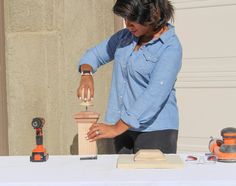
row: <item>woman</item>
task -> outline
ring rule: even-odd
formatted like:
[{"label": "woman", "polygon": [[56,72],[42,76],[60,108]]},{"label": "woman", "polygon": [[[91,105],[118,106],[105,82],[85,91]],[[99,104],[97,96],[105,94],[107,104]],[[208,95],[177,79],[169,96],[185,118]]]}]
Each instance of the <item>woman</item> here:
[{"label": "woman", "polygon": [[175,34],[174,27],[167,22],[173,20],[174,8],[168,0],[117,0],[113,8],[113,12],[125,20],[126,27],[95,47],[87,51],[80,61],[79,70],[82,74],[80,85],[77,91],[77,95],[81,100],[82,91],[84,88],[84,99],[91,99],[86,97],[89,88],[93,99],[94,87],[92,74],[102,65],[114,60],[113,73],[108,106],[106,114],[106,123],[93,124],[88,132],[88,140],[92,141],[104,138],[114,138],[115,149],[117,153],[135,153],[140,149],[159,149],[164,153],[176,153],[179,123],[174,84],[178,73],[181,67],[182,54],[182,50],[180,42]]}]

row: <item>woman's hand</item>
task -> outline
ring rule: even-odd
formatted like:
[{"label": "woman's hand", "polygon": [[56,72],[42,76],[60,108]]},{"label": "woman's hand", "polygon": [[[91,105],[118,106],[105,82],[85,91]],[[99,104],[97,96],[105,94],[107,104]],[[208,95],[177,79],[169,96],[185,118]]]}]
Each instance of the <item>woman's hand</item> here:
[{"label": "woman's hand", "polygon": [[93,100],[94,94],[94,83],[92,75],[87,75],[85,76],[81,76],[81,79],[79,88],[77,90],[77,96],[84,101],[91,101],[92,98]]},{"label": "woman's hand", "polygon": [[91,142],[100,139],[109,138],[113,138],[121,134],[130,128],[130,126],[125,123],[121,120],[120,120],[114,125],[108,125],[103,123],[99,123],[93,124],[90,128],[88,133],[87,134],[87,139],[91,141]]},{"label": "woman's hand", "polygon": [[[83,100],[81,101],[91,101],[92,98],[93,100],[94,94],[94,85],[93,76],[91,75],[81,75],[80,85],[78,89],[77,90],[77,96],[80,97],[78,98]],[[88,65],[82,65],[81,67],[81,71],[85,70],[83,69],[85,68],[90,70],[88,71],[92,71],[92,67]]]}]

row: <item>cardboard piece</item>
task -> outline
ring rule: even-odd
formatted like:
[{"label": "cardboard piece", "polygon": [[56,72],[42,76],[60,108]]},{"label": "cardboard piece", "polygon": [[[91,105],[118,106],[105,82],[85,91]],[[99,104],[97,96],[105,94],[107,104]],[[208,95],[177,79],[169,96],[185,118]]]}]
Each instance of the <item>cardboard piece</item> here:
[{"label": "cardboard piece", "polygon": [[117,168],[130,169],[157,169],[168,169],[181,168],[185,165],[179,156],[180,155],[172,154],[164,154],[159,150],[146,149],[142,149],[135,154],[124,155],[120,155],[118,158],[117,164]]}]

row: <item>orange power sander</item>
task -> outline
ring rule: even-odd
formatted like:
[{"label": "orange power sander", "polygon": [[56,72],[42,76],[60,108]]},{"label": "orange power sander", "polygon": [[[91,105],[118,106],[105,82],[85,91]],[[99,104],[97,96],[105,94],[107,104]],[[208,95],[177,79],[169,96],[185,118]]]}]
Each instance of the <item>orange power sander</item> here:
[{"label": "orange power sander", "polygon": [[45,120],[42,118],[34,118],[32,121],[32,125],[33,127],[36,131],[36,148],[32,150],[32,155],[30,157],[30,161],[33,162],[43,162],[48,160],[49,156],[46,152],[46,150],[43,146],[43,133],[42,129],[45,123]]},{"label": "orange power sander", "polygon": [[217,156],[218,161],[221,162],[236,162],[236,128],[229,127],[221,130],[221,135],[223,139],[224,140],[218,139],[214,139],[212,138],[209,143],[209,148],[210,152]]}]

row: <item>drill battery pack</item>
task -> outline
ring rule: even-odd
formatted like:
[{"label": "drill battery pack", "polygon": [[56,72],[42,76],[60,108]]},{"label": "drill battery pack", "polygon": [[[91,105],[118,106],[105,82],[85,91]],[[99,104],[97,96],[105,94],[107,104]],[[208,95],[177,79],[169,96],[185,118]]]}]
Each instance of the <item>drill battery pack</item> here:
[{"label": "drill battery pack", "polygon": [[48,160],[49,156],[47,153],[41,152],[32,152],[32,155],[30,157],[30,161],[33,162],[44,162]]}]

